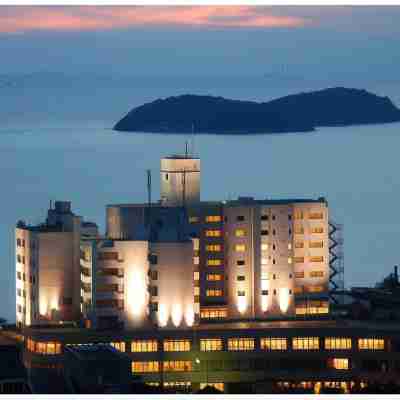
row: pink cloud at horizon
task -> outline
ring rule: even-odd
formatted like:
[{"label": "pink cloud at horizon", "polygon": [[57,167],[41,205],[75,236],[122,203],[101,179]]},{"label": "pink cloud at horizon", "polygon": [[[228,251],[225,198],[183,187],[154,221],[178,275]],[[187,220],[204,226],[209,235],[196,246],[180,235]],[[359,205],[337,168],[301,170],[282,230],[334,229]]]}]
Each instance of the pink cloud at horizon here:
[{"label": "pink cloud at horizon", "polygon": [[227,28],[291,28],[302,27],[310,23],[309,18],[286,15],[274,15],[267,7],[245,6],[134,6],[117,7],[113,6],[74,6],[69,7],[57,6],[46,7],[38,6],[25,7],[4,7],[5,13],[0,6],[0,33],[21,33],[29,31],[82,31],[124,29],[134,27],[155,26]]}]

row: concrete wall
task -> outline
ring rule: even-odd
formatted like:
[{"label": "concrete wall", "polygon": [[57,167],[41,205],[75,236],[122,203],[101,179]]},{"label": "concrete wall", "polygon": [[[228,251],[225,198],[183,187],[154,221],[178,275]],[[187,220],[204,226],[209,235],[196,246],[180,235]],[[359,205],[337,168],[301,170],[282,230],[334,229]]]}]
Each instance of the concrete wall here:
[{"label": "concrete wall", "polygon": [[175,158],[174,157],[161,159],[160,181],[161,185],[160,192],[162,204],[170,206],[183,205],[183,201],[187,205],[200,202],[200,159],[194,158],[185,158],[179,157]]},{"label": "concrete wall", "polygon": [[157,271],[158,279],[151,281],[151,286],[157,286],[158,296],[152,296],[152,302],[158,302],[158,312],[153,315],[154,321],[159,325],[163,327],[173,326],[174,327],[193,325],[195,317],[194,312],[194,284],[193,275],[194,271],[193,258],[193,245],[191,241],[186,242],[170,243],[153,243],[151,246],[151,253],[157,255],[157,264],[151,264],[151,271]]}]

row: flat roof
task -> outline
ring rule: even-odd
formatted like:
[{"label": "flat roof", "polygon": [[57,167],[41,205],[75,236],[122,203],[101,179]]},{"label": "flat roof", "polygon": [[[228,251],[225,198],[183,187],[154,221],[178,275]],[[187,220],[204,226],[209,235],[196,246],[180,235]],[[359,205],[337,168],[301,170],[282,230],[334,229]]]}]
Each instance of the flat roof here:
[{"label": "flat roof", "polygon": [[377,334],[382,335],[398,335],[400,331],[400,326],[399,322],[381,321],[332,320],[292,320],[284,321],[249,321],[206,323],[194,327],[176,328],[138,328],[134,330],[99,330],[80,328],[26,328],[23,333],[27,336],[36,337],[40,340],[58,340],[57,335],[63,342],[84,340],[88,342],[95,341],[111,342],[111,341],[142,337],[144,338],[184,336],[185,334],[191,336],[198,334],[202,337],[206,334],[220,334],[225,336],[253,334],[263,332],[267,335],[272,334],[283,334],[291,336],[308,334],[324,336],[329,335],[343,334],[362,337],[364,335],[368,336]]},{"label": "flat roof", "polygon": [[77,345],[69,344],[65,346],[65,349],[75,356],[77,358],[81,360],[88,361],[118,361],[122,358],[127,358],[124,354],[120,352],[110,345],[108,344],[85,344]]},{"label": "flat roof", "polygon": [[[201,201],[197,204],[191,204],[185,207],[191,209],[198,207],[207,206],[220,206],[224,205],[228,206],[249,205],[278,205],[298,203],[327,203],[327,201],[323,196],[317,199],[303,198],[273,199],[255,199],[251,197],[240,197],[234,200],[205,201]],[[139,208],[144,207],[148,207],[148,203],[118,203],[116,204],[110,204],[106,205],[106,208],[111,207]],[[167,206],[163,205],[159,202],[155,203],[151,203],[151,207],[168,208],[182,208],[182,206]]]}]

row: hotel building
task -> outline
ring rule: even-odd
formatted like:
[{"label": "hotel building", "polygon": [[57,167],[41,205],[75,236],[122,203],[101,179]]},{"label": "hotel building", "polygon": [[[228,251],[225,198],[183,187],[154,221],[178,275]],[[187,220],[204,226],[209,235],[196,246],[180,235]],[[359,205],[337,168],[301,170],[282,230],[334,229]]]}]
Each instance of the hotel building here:
[{"label": "hotel building", "polygon": [[[228,393],[244,390],[253,393],[265,393],[292,385],[311,388],[316,392],[332,386],[348,391],[374,381],[399,379],[400,358],[399,328],[390,324],[384,325],[368,322],[335,320],[330,312],[331,242],[328,204],[324,198],[312,199],[260,200],[244,197],[231,201],[200,201],[200,159],[174,155],[161,160],[161,199],[158,203],[108,205],[106,209],[106,234],[100,236],[95,226],[72,214],[69,203],[57,202],[54,210],[50,209],[46,224],[34,227],[18,224],[16,231],[17,247],[17,290],[25,290],[25,296],[17,296],[17,321],[23,329],[25,340],[24,362],[29,369],[49,366],[57,370],[62,369],[62,354],[65,345],[109,343],[130,357],[133,376],[150,385],[181,391],[195,391],[209,384]],[[62,327],[60,321],[74,321],[77,327]],[[30,268],[32,259],[36,267]]]}]

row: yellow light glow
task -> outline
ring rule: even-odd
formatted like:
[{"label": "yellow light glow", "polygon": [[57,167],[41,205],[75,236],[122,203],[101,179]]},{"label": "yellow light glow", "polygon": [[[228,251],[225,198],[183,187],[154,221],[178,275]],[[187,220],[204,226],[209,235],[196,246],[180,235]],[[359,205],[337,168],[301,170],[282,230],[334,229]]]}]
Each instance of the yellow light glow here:
[{"label": "yellow light glow", "polygon": [[58,310],[58,301],[57,297],[53,296],[50,302],[50,309],[53,310]]},{"label": "yellow light glow", "polygon": [[132,316],[136,318],[143,315],[147,301],[146,278],[144,271],[139,269],[140,268],[130,267],[128,274],[128,282],[127,301],[128,309]]},{"label": "yellow light glow", "polygon": [[286,313],[289,307],[289,289],[287,288],[280,288],[279,291],[279,303],[280,309],[282,313]]},{"label": "yellow light glow", "polygon": [[238,296],[237,301],[237,306],[239,313],[243,314],[246,311],[247,307],[247,301],[246,296]]},{"label": "yellow light glow", "polygon": [[180,324],[182,320],[183,315],[182,306],[180,303],[174,303],[172,307],[171,318],[172,316],[172,321],[175,327],[178,327]]},{"label": "yellow light glow", "polygon": [[48,304],[46,297],[42,296],[40,297],[39,306],[39,311],[40,315],[44,315],[43,316],[47,314],[47,310]]},{"label": "yellow light glow", "polygon": [[268,296],[266,295],[262,295],[261,298],[261,308],[263,312],[266,312],[268,309]]},{"label": "yellow light glow", "polygon": [[194,322],[194,311],[193,306],[194,305],[190,304],[186,306],[185,317],[185,321],[187,326],[192,326]]},{"label": "yellow light glow", "polygon": [[159,305],[158,318],[158,322],[159,326],[163,327],[167,325],[169,317],[167,308],[165,304],[161,304]]}]

